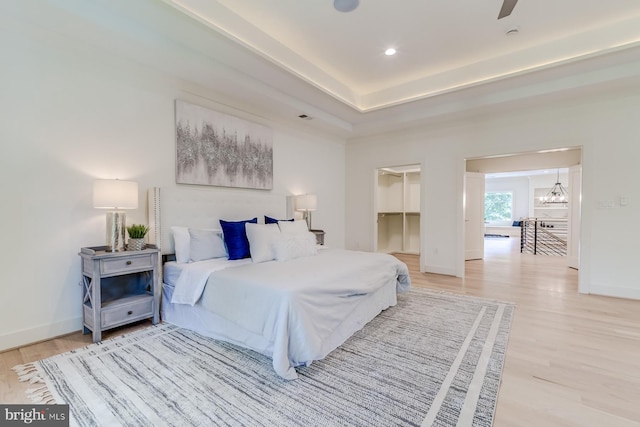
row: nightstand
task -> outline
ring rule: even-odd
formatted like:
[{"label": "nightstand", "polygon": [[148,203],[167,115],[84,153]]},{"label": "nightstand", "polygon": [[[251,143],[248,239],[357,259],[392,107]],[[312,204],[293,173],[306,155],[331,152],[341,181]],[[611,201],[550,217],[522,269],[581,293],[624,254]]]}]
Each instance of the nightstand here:
[{"label": "nightstand", "polygon": [[312,230],[314,229],[308,231],[312,232],[314,235],[315,233],[317,244],[322,245],[324,245],[324,240],[325,232],[322,230]]},{"label": "nightstand", "polygon": [[147,245],[146,249],[139,251],[107,252],[104,246],[82,248],[79,254],[82,259],[83,331],[84,335],[92,331],[94,343],[101,341],[102,331],[151,317],[153,324],[159,323],[160,287],[158,260],[160,251],[152,245]]}]

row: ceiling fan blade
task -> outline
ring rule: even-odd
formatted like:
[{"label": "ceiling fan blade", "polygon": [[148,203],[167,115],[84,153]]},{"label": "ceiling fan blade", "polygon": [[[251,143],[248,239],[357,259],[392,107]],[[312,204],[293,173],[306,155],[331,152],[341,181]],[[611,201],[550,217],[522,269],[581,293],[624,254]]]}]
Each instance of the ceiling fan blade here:
[{"label": "ceiling fan blade", "polygon": [[504,0],[503,4],[499,13],[498,19],[501,19],[511,14],[518,0]]}]

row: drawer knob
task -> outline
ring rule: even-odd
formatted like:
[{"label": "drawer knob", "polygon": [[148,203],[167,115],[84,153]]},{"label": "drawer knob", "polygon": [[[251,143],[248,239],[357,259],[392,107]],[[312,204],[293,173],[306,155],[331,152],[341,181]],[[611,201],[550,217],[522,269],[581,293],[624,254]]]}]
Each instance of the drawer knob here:
[{"label": "drawer knob", "polygon": [[127,315],[132,315],[133,313],[133,311],[129,311],[128,310]]},{"label": "drawer knob", "polygon": [[128,260],[130,261],[126,261],[126,265],[131,265],[132,263],[132,261]]}]

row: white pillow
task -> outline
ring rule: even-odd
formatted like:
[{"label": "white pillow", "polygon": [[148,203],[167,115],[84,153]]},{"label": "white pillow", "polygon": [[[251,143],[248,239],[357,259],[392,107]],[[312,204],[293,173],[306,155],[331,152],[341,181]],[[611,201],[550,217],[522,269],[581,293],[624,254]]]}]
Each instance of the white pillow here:
[{"label": "white pillow", "polygon": [[303,234],[283,233],[279,239],[274,244],[275,259],[278,261],[285,261],[303,257],[317,255],[317,249],[316,238],[314,234],[308,231]]},{"label": "white pillow", "polygon": [[302,220],[297,220],[293,221],[279,221],[277,225],[278,225],[282,233],[291,234],[301,235],[305,234],[309,232],[308,227],[306,221]]},{"label": "white pillow", "polygon": [[221,231],[217,230],[205,230],[193,229],[189,228],[190,242],[190,260],[195,262],[209,259],[226,257],[227,253]]},{"label": "white pillow", "polygon": [[173,235],[174,241],[174,247],[176,259],[176,262],[181,263],[188,263],[190,260],[190,240],[189,229],[185,227],[172,226],[171,229]]},{"label": "white pillow", "polygon": [[[191,239],[188,227],[172,226],[171,229],[173,235],[174,241],[174,249],[176,258],[176,262],[181,263],[189,263],[191,259],[190,252]],[[218,233],[221,235],[223,231],[216,229],[207,229],[207,231],[213,231]],[[226,253],[226,247],[225,249],[225,255]]]},{"label": "white pillow", "polygon": [[264,224],[246,223],[245,226],[247,238],[249,242],[249,247],[252,260],[255,263],[270,261],[275,259],[274,244],[279,238],[281,233],[278,224]]}]

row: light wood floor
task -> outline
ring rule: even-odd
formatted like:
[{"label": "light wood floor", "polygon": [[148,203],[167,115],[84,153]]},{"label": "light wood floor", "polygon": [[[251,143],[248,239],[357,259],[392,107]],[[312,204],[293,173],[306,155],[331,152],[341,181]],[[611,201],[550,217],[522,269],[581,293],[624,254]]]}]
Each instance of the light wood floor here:
[{"label": "light wood floor", "polygon": [[640,302],[599,296],[578,294],[577,271],[567,268],[565,258],[519,254],[519,239],[485,239],[485,259],[466,263],[466,279],[419,273],[418,256],[397,255],[410,267],[413,286],[423,287],[517,303],[511,330],[494,426],[583,426],[606,427],[640,426]]},{"label": "light wood floor", "polygon": [[[522,255],[517,251],[518,239],[486,239],[485,260],[466,262],[466,279],[419,273],[418,256],[397,255],[409,265],[414,286],[430,288],[517,303],[512,326],[494,426],[583,426],[606,427],[640,426],[640,301],[577,294],[577,272],[564,266],[564,258]],[[36,360],[89,344],[91,335],[75,334],[5,352],[0,354],[0,403],[27,403],[24,391],[32,386],[18,383],[11,366]],[[148,321],[130,327],[103,334],[106,338],[127,330],[148,326]]]}]

